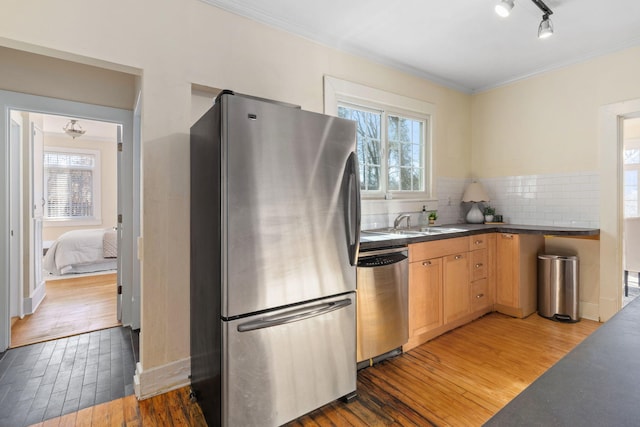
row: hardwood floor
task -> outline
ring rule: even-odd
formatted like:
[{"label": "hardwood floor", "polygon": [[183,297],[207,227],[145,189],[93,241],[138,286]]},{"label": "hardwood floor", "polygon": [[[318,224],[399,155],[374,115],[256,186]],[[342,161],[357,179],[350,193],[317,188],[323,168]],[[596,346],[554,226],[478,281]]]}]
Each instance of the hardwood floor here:
[{"label": "hardwood floor", "polygon": [[47,281],[46,285],[47,295],[35,313],[15,322],[11,329],[11,348],[44,341],[112,327],[119,325],[116,312],[116,273]]},{"label": "hardwood floor", "polygon": [[538,377],[597,328],[599,323],[586,320],[573,324],[563,324],[544,319],[535,314],[525,319],[517,319],[493,313],[437,338],[400,356],[363,370],[358,373],[358,400],[349,404],[334,402],[289,424],[293,426],[361,425],[374,426],[396,425],[411,426],[480,426]]},{"label": "hardwood floor", "polygon": [[[287,426],[480,426],[558,360],[599,327],[599,323],[586,320],[573,324],[553,322],[534,314],[525,319],[517,319],[493,313],[437,338],[400,356],[358,372],[358,398],[350,404],[335,401],[292,422]],[[188,400],[188,387],[139,402],[132,396],[42,423],[36,426],[97,425],[156,426],[206,426],[199,408]]]},{"label": "hardwood floor", "polygon": [[171,392],[142,401],[138,401],[133,395],[81,410],[80,411],[32,425],[31,427],[99,426],[176,426],[203,427],[207,426],[199,406],[189,400],[189,389],[185,387]]}]

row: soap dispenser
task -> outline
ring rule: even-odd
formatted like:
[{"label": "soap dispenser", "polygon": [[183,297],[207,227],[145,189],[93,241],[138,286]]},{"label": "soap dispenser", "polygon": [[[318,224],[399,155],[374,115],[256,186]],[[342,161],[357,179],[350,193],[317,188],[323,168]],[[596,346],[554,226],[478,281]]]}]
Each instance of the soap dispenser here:
[{"label": "soap dispenser", "polygon": [[419,218],[419,222],[420,226],[425,227],[429,225],[429,216],[427,210],[426,212],[426,207],[427,206],[423,205],[422,211]]}]

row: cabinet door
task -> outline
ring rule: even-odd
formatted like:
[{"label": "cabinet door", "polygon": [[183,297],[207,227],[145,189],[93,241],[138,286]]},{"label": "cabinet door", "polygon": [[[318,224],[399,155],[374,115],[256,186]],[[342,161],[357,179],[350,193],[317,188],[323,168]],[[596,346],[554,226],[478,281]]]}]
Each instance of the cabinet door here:
[{"label": "cabinet door", "polygon": [[517,308],[520,304],[519,290],[520,286],[519,279],[519,236],[514,234],[507,234],[503,233],[498,236],[496,249],[497,255],[496,290],[496,303],[502,305]]},{"label": "cabinet door", "polygon": [[469,268],[469,252],[464,252],[458,254],[445,257],[443,262],[444,298],[444,324],[450,322],[462,317],[470,312],[470,291]]},{"label": "cabinet door", "polygon": [[442,258],[427,260],[410,263],[409,272],[409,338],[426,332],[442,325],[443,321],[442,304]]}]

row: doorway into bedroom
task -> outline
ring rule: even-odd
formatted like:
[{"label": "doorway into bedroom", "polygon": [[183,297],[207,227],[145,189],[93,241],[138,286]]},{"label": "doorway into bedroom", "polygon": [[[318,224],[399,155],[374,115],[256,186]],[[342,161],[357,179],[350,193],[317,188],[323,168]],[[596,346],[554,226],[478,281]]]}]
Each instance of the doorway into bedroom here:
[{"label": "doorway into bedroom", "polygon": [[11,137],[21,164],[20,173],[12,181],[12,188],[19,190],[12,205],[22,223],[22,271],[19,289],[15,289],[16,299],[24,302],[12,318],[10,348],[112,327],[120,325],[118,309],[118,185],[119,177],[118,140],[121,130],[119,124],[51,114],[11,110]]}]

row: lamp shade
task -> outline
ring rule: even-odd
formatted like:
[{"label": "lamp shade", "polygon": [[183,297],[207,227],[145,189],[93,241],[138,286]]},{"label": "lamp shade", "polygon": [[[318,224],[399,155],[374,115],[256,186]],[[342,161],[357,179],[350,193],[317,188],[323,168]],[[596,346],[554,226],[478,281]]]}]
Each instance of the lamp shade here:
[{"label": "lamp shade", "polygon": [[489,197],[484,188],[480,183],[474,181],[467,187],[464,193],[462,198],[462,202],[486,202],[490,200]]}]

